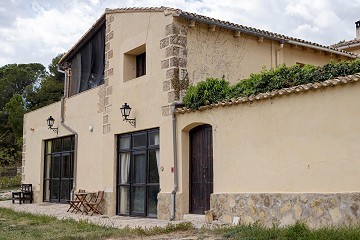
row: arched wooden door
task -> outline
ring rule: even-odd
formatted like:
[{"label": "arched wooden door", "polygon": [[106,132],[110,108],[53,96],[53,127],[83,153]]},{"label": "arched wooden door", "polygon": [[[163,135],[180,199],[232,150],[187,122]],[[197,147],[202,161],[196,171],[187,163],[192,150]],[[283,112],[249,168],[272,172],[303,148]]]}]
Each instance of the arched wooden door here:
[{"label": "arched wooden door", "polygon": [[212,127],[209,125],[202,125],[195,128],[190,131],[190,190],[190,207],[189,212],[195,214],[204,214],[204,210],[205,211],[210,209],[210,195],[213,191],[213,154],[212,131]]}]

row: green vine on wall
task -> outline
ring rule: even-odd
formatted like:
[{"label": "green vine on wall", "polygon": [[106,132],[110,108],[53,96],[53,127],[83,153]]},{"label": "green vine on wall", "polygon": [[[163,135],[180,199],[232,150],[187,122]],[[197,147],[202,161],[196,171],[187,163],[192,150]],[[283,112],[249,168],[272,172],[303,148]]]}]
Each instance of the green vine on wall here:
[{"label": "green vine on wall", "polygon": [[249,96],[295,86],[309,83],[320,82],[342,76],[351,75],[360,72],[360,59],[352,61],[332,62],[321,67],[317,67],[312,65],[306,65],[302,66],[296,65],[288,67],[283,65],[278,68],[268,70],[264,69],[259,73],[255,74],[251,74],[249,78],[240,81],[234,85],[230,85],[225,79],[209,78],[194,85],[189,86],[183,100],[185,107],[193,109],[197,109],[202,106],[230,99]]},{"label": "green vine on wall", "polygon": [[180,70],[178,66],[177,68],[174,69],[174,73],[171,79],[171,85],[174,90],[176,99],[180,99],[180,95],[182,90],[186,90],[188,88],[189,84],[189,80],[187,71],[184,77],[182,78],[184,79],[180,79],[179,75]]}]

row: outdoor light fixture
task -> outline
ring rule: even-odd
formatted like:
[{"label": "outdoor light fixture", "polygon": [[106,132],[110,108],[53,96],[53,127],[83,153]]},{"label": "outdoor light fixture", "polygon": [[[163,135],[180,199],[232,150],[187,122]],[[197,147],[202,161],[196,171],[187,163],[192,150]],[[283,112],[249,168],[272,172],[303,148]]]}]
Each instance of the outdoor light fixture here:
[{"label": "outdoor light fixture", "polygon": [[48,129],[53,130],[57,135],[58,133],[58,128],[54,128],[52,127],[54,124],[55,120],[51,115],[47,120]]},{"label": "outdoor light fixture", "polygon": [[130,114],[131,110],[131,107],[126,103],[120,108],[123,119],[123,121],[125,121],[129,122],[132,126],[136,127],[136,119],[134,118],[128,118]]}]

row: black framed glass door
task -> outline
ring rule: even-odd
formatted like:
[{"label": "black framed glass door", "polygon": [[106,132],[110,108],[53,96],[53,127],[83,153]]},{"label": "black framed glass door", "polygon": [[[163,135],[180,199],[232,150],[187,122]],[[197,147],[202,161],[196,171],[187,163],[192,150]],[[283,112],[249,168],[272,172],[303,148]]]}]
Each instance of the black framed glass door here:
[{"label": "black framed glass door", "polygon": [[73,169],[74,137],[71,136],[49,140],[45,142],[44,174],[44,185],[43,200],[51,202],[65,202],[70,199],[70,192],[72,188],[73,182]]},{"label": "black framed glass door", "polygon": [[159,174],[158,170],[159,162],[159,129],[152,129],[150,130],[143,131],[127,134],[119,135],[118,140],[117,188],[117,214],[124,215],[150,217],[157,217],[157,195],[159,192]]}]

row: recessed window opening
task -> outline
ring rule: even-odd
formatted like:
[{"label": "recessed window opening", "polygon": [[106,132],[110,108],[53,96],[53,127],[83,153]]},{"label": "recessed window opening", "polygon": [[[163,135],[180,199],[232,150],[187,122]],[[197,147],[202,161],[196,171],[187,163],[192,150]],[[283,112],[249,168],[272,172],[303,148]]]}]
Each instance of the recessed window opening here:
[{"label": "recessed window opening", "polygon": [[123,71],[124,75],[123,77],[124,81],[126,81],[140,77],[144,75],[146,75],[146,48],[145,44],[144,44],[125,53],[124,56],[124,62]]},{"label": "recessed window opening", "polygon": [[142,76],[146,74],[146,54],[145,52],[136,56],[136,77],[138,77]]}]

